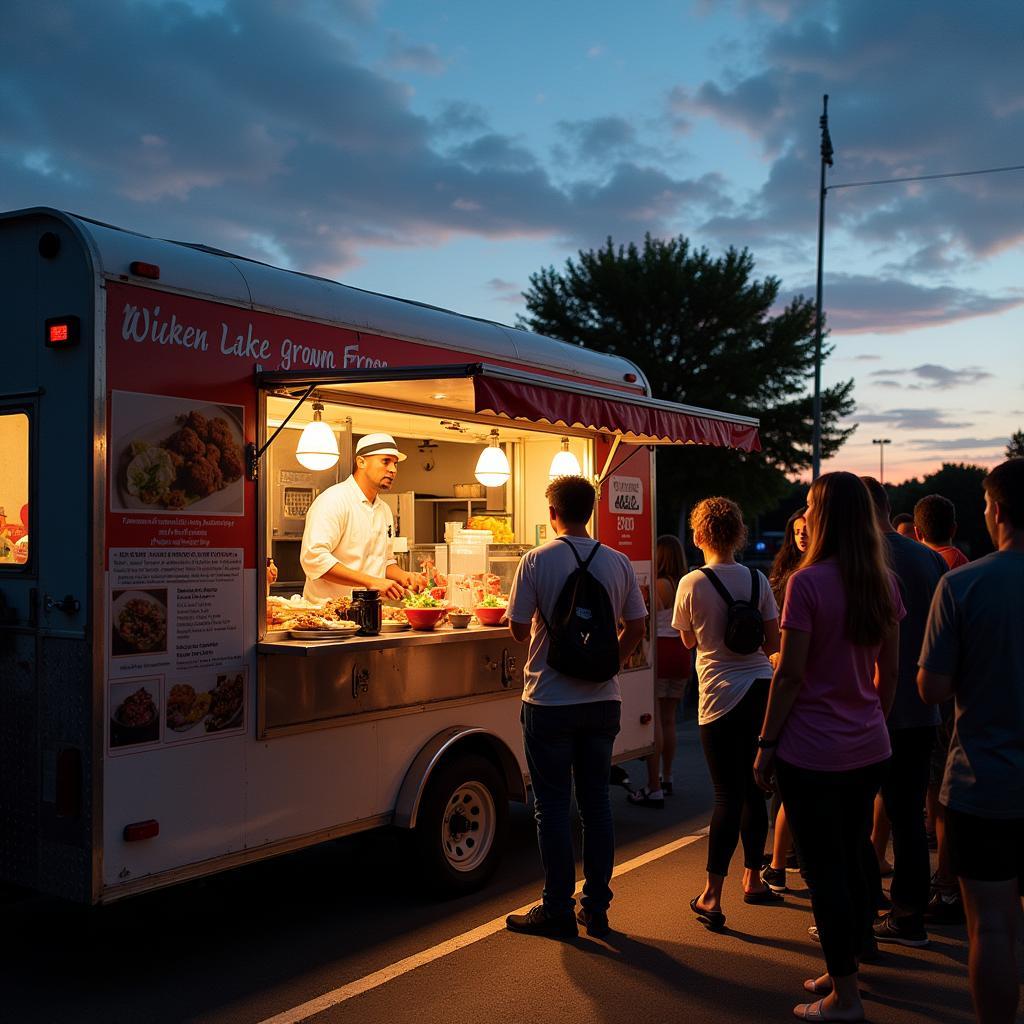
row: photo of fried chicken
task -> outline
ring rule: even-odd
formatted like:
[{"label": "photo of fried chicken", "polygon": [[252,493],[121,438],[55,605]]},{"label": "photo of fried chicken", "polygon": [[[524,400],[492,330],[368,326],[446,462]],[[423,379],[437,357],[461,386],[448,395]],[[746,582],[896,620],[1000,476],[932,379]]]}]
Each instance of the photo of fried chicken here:
[{"label": "photo of fried chicken", "polygon": [[167,417],[134,429],[130,427],[121,434],[119,480],[123,499],[134,508],[147,506],[169,510],[180,510],[232,488],[214,508],[240,514],[242,501],[241,479],[244,471],[243,432],[241,428],[242,409],[233,407],[211,405],[196,407],[186,400],[171,400],[163,397],[116,393],[115,416],[124,408],[124,418],[131,423],[141,421],[146,405],[140,401],[148,397],[148,415],[152,415],[152,402],[167,403]]}]

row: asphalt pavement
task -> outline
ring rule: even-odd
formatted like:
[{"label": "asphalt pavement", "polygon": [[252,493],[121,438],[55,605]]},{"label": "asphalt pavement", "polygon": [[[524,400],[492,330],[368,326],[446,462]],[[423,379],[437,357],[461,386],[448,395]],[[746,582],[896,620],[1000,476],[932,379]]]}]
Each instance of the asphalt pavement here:
[{"label": "asphalt pavement", "polygon": [[[675,791],[663,810],[636,808],[616,788],[617,863],[626,870],[615,881],[611,936],[560,941],[509,933],[500,926],[505,914],[537,900],[541,882],[531,810],[514,805],[508,852],[495,880],[481,893],[444,904],[417,892],[399,835],[386,831],[358,836],[92,911],[12,890],[0,890],[0,915],[5,952],[0,961],[0,1021],[99,1024],[262,1024],[340,1024],[486,1022],[650,1024],[785,1020],[802,997],[801,982],[822,970],[819,948],[806,932],[811,919],[808,896],[795,873],[783,906],[758,907],[742,904],[735,870],[724,893],[728,930],[713,935],[696,922],[687,903],[703,886],[711,792],[693,721],[681,725]],[[934,927],[927,949],[888,948],[880,963],[864,967],[861,977],[867,1019],[878,1024],[973,1021],[966,985],[965,931]],[[641,766],[629,765],[635,784],[642,781]]]}]

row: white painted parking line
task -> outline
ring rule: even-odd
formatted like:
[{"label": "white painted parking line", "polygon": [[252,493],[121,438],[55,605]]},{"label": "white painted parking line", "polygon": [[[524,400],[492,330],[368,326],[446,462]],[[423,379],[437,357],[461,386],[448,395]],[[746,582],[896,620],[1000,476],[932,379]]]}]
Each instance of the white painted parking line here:
[{"label": "white painted parking line", "polygon": [[[383,985],[420,967],[442,958],[505,929],[505,919],[507,915],[503,915],[460,935],[403,959],[391,965],[264,1020],[259,1024],[296,1024]],[[706,836],[709,829],[705,828],[700,831],[673,841],[623,863],[615,868],[613,877],[619,877],[687,846]],[[509,913],[525,913],[536,901]],[[577,884],[576,895],[581,891],[582,881]]]}]

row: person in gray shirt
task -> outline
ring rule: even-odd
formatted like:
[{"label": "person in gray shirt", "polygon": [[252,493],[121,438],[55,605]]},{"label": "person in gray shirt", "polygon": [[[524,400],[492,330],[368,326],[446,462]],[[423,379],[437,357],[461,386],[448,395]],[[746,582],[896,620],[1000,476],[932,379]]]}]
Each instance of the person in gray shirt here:
[{"label": "person in gray shirt", "polygon": [[946,809],[946,827],[952,865],[959,880],[968,924],[970,985],[977,1018],[983,1022],[1014,1022],[1019,1001],[1018,969],[1015,956],[1024,868],[1024,458],[1013,458],[997,466],[984,478],[986,526],[997,551],[944,575],[933,600],[919,663],[918,686],[922,698],[931,704],[955,697],[954,730],[940,798]]},{"label": "person in gray shirt", "polygon": [[892,910],[873,925],[877,940],[918,947],[929,944],[923,921],[929,898],[930,861],[924,815],[932,751],[940,718],[939,709],[922,701],[916,687],[917,661],[934,592],[947,567],[942,557],[931,549],[896,532],[890,520],[890,504],[885,489],[876,478],[861,477],[874,503],[878,523],[886,542],[889,564],[896,576],[907,613],[899,627],[899,670],[895,698],[887,720],[892,748],[892,760],[880,793],[891,825],[893,844]]}]

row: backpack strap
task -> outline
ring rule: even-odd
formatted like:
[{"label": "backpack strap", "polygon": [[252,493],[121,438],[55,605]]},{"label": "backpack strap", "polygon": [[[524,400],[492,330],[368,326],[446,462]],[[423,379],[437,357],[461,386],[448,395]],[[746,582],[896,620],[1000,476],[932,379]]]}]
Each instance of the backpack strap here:
[{"label": "backpack strap", "polygon": [[753,607],[759,609],[759,595],[760,589],[758,572],[753,567],[747,566],[751,577],[751,595],[750,602]]},{"label": "backpack strap", "polygon": [[593,549],[585,561],[581,559],[573,543],[565,536],[559,536],[556,539],[564,542],[572,552],[579,568],[588,569],[596,554],[601,545],[599,541],[595,541]]},{"label": "backpack strap", "polygon": [[721,581],[713,571],[707,566],[700,566],[699,569],[710,581],[716,590],[726,603],[729,608],[735,603],[735,600]]}]

